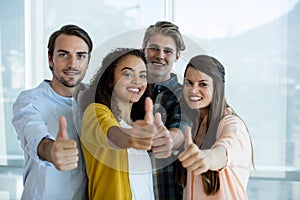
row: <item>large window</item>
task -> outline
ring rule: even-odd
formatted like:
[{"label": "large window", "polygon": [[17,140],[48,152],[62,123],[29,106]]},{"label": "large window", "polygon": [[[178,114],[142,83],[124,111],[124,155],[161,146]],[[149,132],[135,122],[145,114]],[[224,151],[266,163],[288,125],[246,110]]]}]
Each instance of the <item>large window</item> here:
[{"label": "large window", "polygon": [[[298,190],[300,183],[300,156],[299,152],[300,142],[300,102],[299,98],[300,92],[300,51],[299,47],[300,41],[299,37],[300,31],[298,23],[300,11],[300,4],[299,0],[291,1],[244,1],[230,0],[225,2],[220,0],[206,1],[193,1],[185,2],[177,0],[174,3],[174,20],[187,35],[201,46],[205,53],[215,56],[225,65],[226,73],[227,101],[246,122],[250,131],[254,146],[256,171],[252,170],[251,179],[248,186],[249,199],[300,199]],[[189,10],[188,14],[181,13],[182,8]]]},{"label": "large window", "polygon": [[[215,56],[225,65],[226,74],[227,99],[229,103],[246,122],[250,130],[255,152],[255,163],[256,171],[252,171],[248,187],[249,199],[299,199],[300,195],[297,189],[300,185],[300,76],[300,31],[298,23],[300,18],[300,0],[252,1],[247,2],[235,0],[223,1],[219,0],[205,1],[192,0],[188,1],[172,0],[131,0],[127,1],[119,0],[89,0],[84,2],[76,0],[53,1],[37,0],[11,0],[0,2],[0,145],[0,199],[19,199],[22,191],[22,179],[23,153],[11,122],[12,118],[12,104],[21,90],[28,89],[36,86],[44,79],[51,79],[51,74],[47,64],[47,44],[50,34],[64,24],[73,23],[79,25],[88,31],[92,38],[96,48],[112,38],[132,30],[143,29],[159,20],[171,20],[179,26],[189,44],[180,61],[176,64],[174,71],[182,76],[186,63],[190,57],[200,53],[205,53]],[[85,82],[89,81],[95,69],[89,69]]]},{"label": "large window", "polygon": [[[120,1],[100,0],[81,1],[75,0],[54,1],[32,0],[13,0],[9,1],[0,1],[0,70],[0,181],[0,199],[20,199],[22,191],[22,167],[24,162],[22,149],[20,143],[17,139],[17,135],[11,123],[12,119],[12,105],[21,90],[28,89],[36,86],[44,79],[51,79],[51,73],[48,67],[47,60],[47,44],[50,34],[65,24],[76,24],[84,28],[89,33],[93,40],[95,48],[107,40],[124,32],[144,28],[153,22],[164,18],[165,5],[163,1],[157,0],[152,1],[140,0]],[[89,77],[85,79],[89,82]]]},{"label": "large window", "polygon": [[25,70],[24,66],[25,50],[24,37],[25,33],[24,28],[24,2],[19,0],[13,0],[8,3],[4,1],[0,1],[0,5],[1,9],[0,14],[0,88],[0,164],[0,199],[9,199],[17,197],[22,191],[22,185],[21,170],[20,168],[23,164],[23,154],[11,123],[12,112],[11,108],[17,93],[24,88],[24,84]]}]

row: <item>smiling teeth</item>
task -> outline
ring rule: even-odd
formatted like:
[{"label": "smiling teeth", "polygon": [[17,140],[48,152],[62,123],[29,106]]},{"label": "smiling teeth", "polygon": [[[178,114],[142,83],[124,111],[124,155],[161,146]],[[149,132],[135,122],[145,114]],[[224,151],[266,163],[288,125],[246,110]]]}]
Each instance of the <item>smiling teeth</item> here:
[{"label": "smiling teeth", "polygon": [[191,100],[195,101],[198,100],[196,101],[203,99],[199,97],[190,97]]},{"label": "smiling teeth", "polygon": [[128,88],[129,91],[134,92],[138,92],[141,91],[137,88]]},{"label": "smiling teeth", "polygon": [[152,64],[158,66],[163,66],[163,64],[161,63],[157,63],[153,62]]}]

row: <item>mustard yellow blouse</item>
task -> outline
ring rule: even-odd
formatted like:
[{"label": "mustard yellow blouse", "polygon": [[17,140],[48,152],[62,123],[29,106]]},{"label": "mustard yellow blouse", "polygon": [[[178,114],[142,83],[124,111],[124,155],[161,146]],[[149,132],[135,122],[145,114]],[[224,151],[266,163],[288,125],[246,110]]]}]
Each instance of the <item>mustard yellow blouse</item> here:
[{"label": "mustard yellow blouse", "polygon": [[130,187],[128,168],[128,160],[127,151],[112,148],[109,144],[107,136],[109,129],[113,126],[120,126],[120,125],[113,115],[109,108],[102,104],[95,103],[88,106],[83,116],[81,134],[81,142],[85,160],[88,179],[88,193],[89,199],[107,199],[109,200],[114,199],[123,200],[132,199],[132,195]]}]

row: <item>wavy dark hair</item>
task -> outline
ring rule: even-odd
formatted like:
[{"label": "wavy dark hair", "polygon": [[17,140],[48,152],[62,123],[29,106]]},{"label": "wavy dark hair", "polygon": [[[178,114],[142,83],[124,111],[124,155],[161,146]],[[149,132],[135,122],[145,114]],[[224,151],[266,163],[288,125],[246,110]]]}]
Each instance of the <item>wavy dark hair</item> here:
[{"label": "wavy dark hair", "polygon": [[120,109],[118,108],[116,100],[113,98],[114,84],[114,73],[117,66],[119,62],[127,56],[132,55],[142,59],[146,65],[146,61],[145,56],[141,49],[127,48],[117,48],[108,54],[102,61],[102,65],[92,79],[90,84],[88,88],[84,92],[82,96],[85,99],[81,103],[80,110],[81,108],[81,115],[91,103],[100,103],[105,105],[111,109],[116,119],[120,120]]},{"label": "wavy dark hair", "polygon": [[[189,62],[186,68],[184,74],[184,78],[186,75],[187,69],[191,67],[204,73],[211,77],[213,80],[213,92],[212,101],[209,107],[209,109],[206,134],[203,141],[199,147],[201,149],[210,149],[216,141],[216,137],[218,126],[221,120],[225,114],[224,112],[226,107],[230,107],[226,101],[225,96],[225,70],[222,64],[216,59],[210,56],[206,55],[199,55],[192,58]],[[213,195],[217,193],[220,189],[220,185],[219,172],[209,170],[202,174],[203,189],[207,195]],[[197,133],[199,128],[201,124],[199,113],[198,111],[189,109],[183,109],[189,111],[184,114],[191,120],[193,125],[192,129],[192,133]],[[186,183],[186,175],[182,176],[182,181],[185,186]],[[253,149],[252,151],[252,165],[253,163]],[[233,114],[239,117],[234,111],[233,110]]]}]

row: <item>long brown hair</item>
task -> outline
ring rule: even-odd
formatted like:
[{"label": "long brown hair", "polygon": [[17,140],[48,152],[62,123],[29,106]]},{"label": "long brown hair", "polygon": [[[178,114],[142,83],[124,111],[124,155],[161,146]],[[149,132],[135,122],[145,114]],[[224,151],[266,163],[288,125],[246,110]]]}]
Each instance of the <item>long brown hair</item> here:
[{"label": "long brown hair", "polygon": [[[210,105],[209,110],[207,125],[207,131],[204,139],[199,149],[207,149],[211,148],[216,141],[216,136],[218,125],[220,121],[224,115],[224,110],[228,105],[225,99],[225,92],[224,88],[225,76],[225,71],[223,65],[218,61],[214,58],[206,55],[200,55],[192,58],[188,64],[185,70],[184,77],[186,76],[187,69],[190,67],[203,72],[209,76],[213,79],[213,94],[212,101]],[[207,195],[213,195],[218,192],[220,188],[220,184],[219,173],[215,171],[208,170],[208,171],[202,174],[203,189]],[[198,118],[194,118],[194,125],[193,132],[197,132],[198,129],[201,123],[200,116]]]},{"label": "long brown hair", "polygon": [[[203,142],[199,143],[199,148],[203,150],[206,149],[210,149],[216,141],[216,137],[218,126],[221,120],[225,114],[224,112],[226,107],[230,107],[229,106],[226,101],[225,96],[225,71],[223,65],[219,61],[214,58],[210,56],[204,55],[199,55],[192,58],[188,64],[185,70],[184,77],[186,76],[187,69],[191,67],[195,69],[205,73],[213,79],[213,94],[212,101],[209,107],[208,119],[206,126],[207,128]],[[220,187],[220,180],[218,171],[213,171],[209,170],[202,174],[203,189],[207,195],[214,195],[219,191]],[[191,113],[189,108],[187,114],[192,121],[193,125],[192,130],[193,133],[197,133],[198,130],[201,124],[199,113],[194,110]],[[253,150],[252,152],[252,165],[253,163]],[[233,114],[239,117],[234,111]],[[186,177],[184,180],[186,183]]]}]

